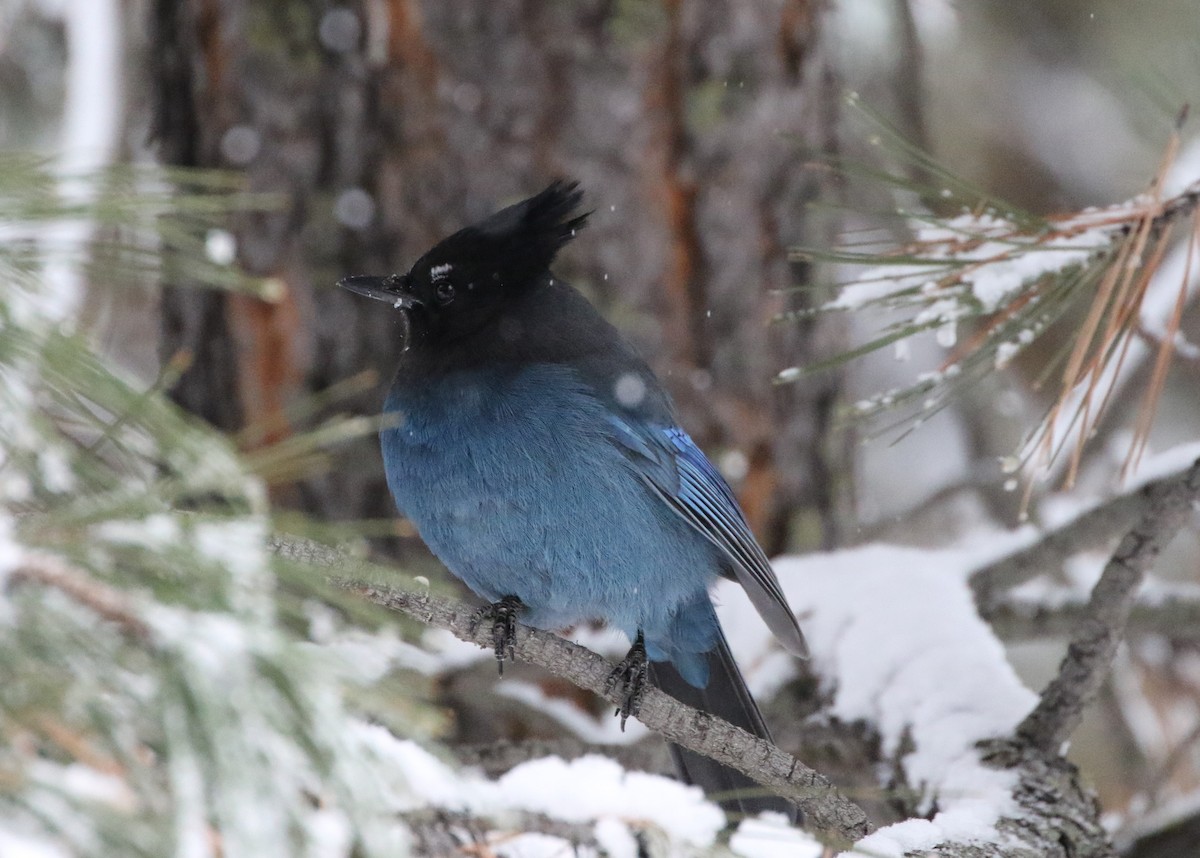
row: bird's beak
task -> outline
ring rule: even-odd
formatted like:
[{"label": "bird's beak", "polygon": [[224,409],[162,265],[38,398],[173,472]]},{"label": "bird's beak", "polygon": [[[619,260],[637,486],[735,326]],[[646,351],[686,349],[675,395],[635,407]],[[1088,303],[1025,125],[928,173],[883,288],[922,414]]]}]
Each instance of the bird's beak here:
[{"label": "bird's beak", "polygon": [[337,281],[338,286],[360,295],[390,303],[397,309],[410,309],[421,304],[406,288],[407,278],[392,276],[351,276]]}]

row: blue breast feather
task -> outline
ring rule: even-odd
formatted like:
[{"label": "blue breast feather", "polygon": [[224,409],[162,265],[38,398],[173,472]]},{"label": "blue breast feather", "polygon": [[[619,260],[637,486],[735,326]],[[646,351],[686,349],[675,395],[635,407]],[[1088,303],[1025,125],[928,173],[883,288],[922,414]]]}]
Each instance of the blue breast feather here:
[{"label": "blue breast feather", "polygon": [[516,594],[529,608],[522,621],[538,627],[556,629],[592,620],[604,620],[631,635],[643,629],[651,659],[672,661],[690,683],[704,685],[707,669],[702,655],[716,644],[717,625],[707,590],[720,571],[724,551],[664,498],[664,490],[699,485],[708,462],[682,431],[670,426],[633,428],[569,368],[555,364],[452,375],[416,388],[397,386],[384,407],[399,423],[381,434],[388,484],[402,512],[412,520],[433,552],[478,595],[490,601]]}]

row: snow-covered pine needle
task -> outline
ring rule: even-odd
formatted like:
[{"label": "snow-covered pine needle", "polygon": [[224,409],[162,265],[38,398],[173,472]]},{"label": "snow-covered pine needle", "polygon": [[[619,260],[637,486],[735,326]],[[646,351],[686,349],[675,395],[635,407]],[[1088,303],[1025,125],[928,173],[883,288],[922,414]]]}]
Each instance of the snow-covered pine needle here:
[{"label": "snow-covered pine needle", "polygon": [[[873,340],[816,366],[786,368],[776,378],[783,383],[893,344],[902,352],[906,338],[929,331],[948,353],[937,371],[920,374],[911,384],[874,394],[851,407],[855,418],[871,418],[907,405],[907,415],[884,429],[911,428],[947,404],[959,391],[996,369],[1005,368],[1081,300],[1088,301],[1088,312],[1065,347],[1056,349],[1036,385],[1045,383],[1056,365],[1062,368],[1057,397],[1013,461],[1025,465],[1030,477],[1046,475],[1062,453],[1067,453],[1066,484],[1075,480],[1083,450],[1104,413],[1133,338],[1145,337],[1141,306],[1160,269],[1178,223],[1191,217],[1186,260],[1177,295],[1156,336],[1157,353],[1123,472],[1130,470],[1142,453],[1176,345],[1181,318],[1188,298],[1200,225],[1195,214],[1200,198],[1200,179],[1171,196],[1164,193],[1166,177],[1181,147],[1176,129],[1148,192],[1117,205],[1037,218],[991,200],[946,217],[905,211],[913,240],[890,250],[847,244],[830,252],[802,251],[801,257],[857,267],[854,277],[841,283],[838,294],[812,312],[883,310],[893,318]],[[940,198],[961,202],[959,186],[948,184]],[[969,336],[959,341],[961,324],[971,324]],[[1026,504],[1033,480],[1027,481]]]},{"label": "snow-covered pine needle", "polygon": [[[400,737],[426,737],[442,720],[423,701],[422,682],[405,645],[378,617],[349,629],[340,618],[365,615],[325,585],[323,571],[271,551],[273,521],[264,484],[226,437],[174,407],[159,389],[185,367],[183,354],[149,391],[128,379],[67,323],[41,275],[56,249],[39,240],[41,227],[65,219],[86,218],[111,238],[88,245],[108,261],[92,278],[101,285],[138,281],[146,271],[181,270],[214,286],[240,278],[234,267],[191,257],[203,244],[203,235],[241,207],[238,196],[215,186],[182,193],[164,184],[158,171],[115,170],[86,178],[96,186],[84,205],[47,196],[45,170],[37,162],[0,156],[0,246],[0,665],[0,854],[78,855],[406,855],[411,832],[397,812],[422,801],[415,770],[401,770],[379,739],[401,746]],[[259,463],[277,469],[357,429],[346,421],[326,423],[315,442],[295,435],[287,452],[258,449]],[[136,194],[143,181],[157,188]],[[86,290],[70,303],[86,303]]]},{"label": "snow-covered pine needle", "polygon": [[[1122,237],[1111,265],[1107,266],[1082,328],[1077,335],[1063,375],[1060,394],[1027,447],[1037,469],[1045,472],[1059,451],[1057,445],[1065,441],[1060,429],[1063,422],[1076,427],[1065,482],[1070,487],[1076,478],[1083,449],[1105,411],[1114,390],[1114,384],[1139,328],[1143,300],[1155,274],[1159,271],[1176,223],[1185,215],[1195,218],[1195,208],[1200,189],[1198,181],[1174,198],[1163,199],[1165,179],[1178,154],[1180,142],[1177,130],[1172,136],[1149,191],[1125,204],[1126,219],[1122,226]],[[1122,477],[1135,465],[1145,447],[1169,365],[1174,340],[1185,305],[1196,236],[1195,228],[1188,237],[1187,262],[1172,313],[1166,323],[1167,336],[1160,342],[1150,382],[1142,401],[1132,441],[1122,469]]]}]

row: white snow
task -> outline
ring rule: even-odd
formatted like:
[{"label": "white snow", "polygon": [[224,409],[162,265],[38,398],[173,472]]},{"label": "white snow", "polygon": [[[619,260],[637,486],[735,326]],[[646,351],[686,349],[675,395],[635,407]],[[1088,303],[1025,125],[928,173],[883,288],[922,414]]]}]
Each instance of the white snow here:
[{"label": "white snow", "polygon": [[1020,342],[1003,342],[997,347],[994,362],[996,369],[1002,369],[1007,366],[1020,350],[1021,346]]},{"label": "white snow", "polygon": [[[932,849],[949,838],[950,834],[935,822],[918,818],[907,820],[881,828],[859,841],[851,848],[840,855],[870,858],[903,858],[906,854],[920,850]],[[986,837],[996,816],[990,822],[986,822],[975,833],[981,837]]]},{"label": "white snow", "polygon": [[743,820],[730,839],[730,851],[743,858],[820,858],[824,853],[824,846],[809,833],[792,826],[782,815],[766,813],[759,817]]},{"label": "white snow", "polygon": [[[987,260],[987,264],[963,273],[963,279],[970,284],[974,295],[989,313],[997,310],[1026,285],[1034,282],[1044,275],[1057,272],[1087,262],[1092,254],[1109,246],[1117,233],[1112,226],[1102,225],[1087,228],[1086,221],[1080,220],[1077,234],[1060,236],[1044,241],[1025,239],[1018,241],[986,242],[966,254],[955,254],[958,259]],[[999,221],[1007,231],[1016,231],[1016,226]],[[1071,230],[1071,224],[1057,223],[1056,229]]]},{"label": "white snow", "polygon": [[342,812],[328,808],[318,808],[304,820],[309,840],[305,854],[307,858],[342,858],[353,854],[353,832],[350,822]]},{"label": "white snow", "polygon": [[1174,162],[1169,169],[1163,183],[1163,195],[1168,198],[1179,195],[1187,191],[1200,180],[1200,137],[1194,137],[1191,141],[1182,147]]},{"label": "white snow", "polygon": [[[898,753],[902,739],[910,738],[914,748],[900,759],[908,782],[922,793],[922,806],[939,808],[932,821],[912,820],[880,830],[858,846],[885,854],[903,854],[895,849],[925,848],[944,839],[986,839],[998,817],[1012,810],[1012,774],[989,769],[980,762],[975,746],[980,739],[1008,735],[1033,705],[1037,697],[1021,684],[1006,658],[1001,643],[978,616],[966,579],[971,570],[1022,545],[1028,534],[974,534],[969,549],[928,550],[878,545],[827,554],[779,558],[774,567],[805,632],[817,672],[834,687],[832,714],[845,721],[865,720],[879,729],[885,757]],[[755,694],[787,680],[793,671],[734,584],[722,585],[718,592],[722,622]]]},{"label": "white snow", "polygon": [[60,845],[41,837],[25,836],[10,828],[8,822],[0,819],[0,856],[7,858],[70,858],[71,853]]},{"label": "white snow", "polygon": [[[121,107],[121,9],[117,0],[66,3],[62,8],[67,41],[66,96],[60,142],[61,154],[57,168],[62,178],[58,190],[65,201],[77,204],[90,202],[95,192],[81,177],[109,164],[118,142]],[[47,311],[61,319],[71,318],[82,300],[83,280],[71,258],[73,249],[84,247],[92,237],[93,225],[79,219],[47,225],[39,238],[49,248],[55,248],[52,258],[45,266],[43,279],[47,293]]]},{"label": "white snow", "polygon": [[[372,751],[375,756],[386,763],[396,781],[403,786],[390,785],[386,794],[389,802],[395,810],[403,811],[423,806],[429,806],[461,811],[476,805],[485,805],[489,788],[486,780],[468,773],[460,773],[413,741],[399,739],[382,726],[362,723],[355,725],[356,738]],[[419,797],[408,786],[414,784],[420,791]]]},{"label": "white snow", "polygon": [[1194,792],[1169,801],[1146,816],[1127,826],[1114,837],[1119,854],[1125,853],[1135,840],[1148,834],[1168,827],[1200,813],[1200,792]]},{"label": "white snow", "polygon": [[364,685],[378,681],[395,668],[413,670],[425,676],[437,675],[445,670],[445,663],[420,647],[402,640],[393,629],[381,629],[372,633],[351,627],[344,630],[334,630],[325,640],[318,640],[314,649],[333,653],[342,660],[351,676]]},{"label": "white snow", "polygon": [[638,858],[640,851],[637,840],[626,824],[619,820],[611,818],[606,818],[598,820],[594,827],[594,836],[597,842],[606,854],[607,858]]},{"label": "white snow", "polygon": [[125,520],[111,519],[93,526],[92,532],[97,538],[110,542],[137,546],[152,550],[165,550],[178,544],[184,535],[175,516],[164,513],[155,513],[139,519]]},{"label": "white snow", "polygon": [[205,253],[209,260],[215,264],[225,266],[230,265],[236,260],[237,248],[237,239],[230,231],[222,229],[212,229],[207,232],[205,240]]},{"label": "white snow", "polygon": [[137,804],[137,799],[124,780],[116,775],[104,772],[80,763],[62,765],[48,760],[38,759],[30,762],[23,771],[35,780],[50,784],[77,798],[106,805],[111,809],[127,813],[135,811]]},{"label": "white snow", "polygon": [[611,709],[605,708],[599,719],[584,711],[570,700],[548,696],[539,685],[512,680],[506,680],[496,685],[495,692],[500,696],[516,700],[535,710],[550,716],[572,732],[576,737],[593,744],[628,745],[639,741],[649,734],[649,730],[635,719],[629,720],[622,731],[620,720],[611,716]]},{"label": "white snow", "polygon": [[484,659],[494,659],[494,654],[472,643],[463,641],[444,629],[430,628],[422,633],[421,646],[436,659],[436,670],[448,670],[465,666]]},{"label": "white snow", "polygon": [[645,397],[647,390],[646,382],[636,373],[628,372],[620,374],[613,387],[613,393],[618,403],[627,408],[635,408],[641,404]]},{"label": "white snow", "polygon": [[501,835],[493,839],[490,851],[498,858],[575,858],[576,852],[571,842],[563,838],[536,832],[527,832],[514,835]]},{"label": "white snow", "polygon": [[8,574],[19,565],[24,555],[24,551],[21,545],[16,541],[14,533],[14,521],[5,511],[0,516],[0,596],[6,592],[5,581]]},{"label": "white snow", "polygon": [[[979,311],[965,302],[965,294],[950,287],[950,283],[964,283],[969,294],[988,312],[996,311],[1028,284],[1043,276],[1086,262],[1093,253],[1110,245],[1117,234],[1114,227],[1102,222],[1112,215],[1101,211],[1070,221],[1055,222],[1057,237],[1024,234],[1018,225],[991,214],[963,214],[942,222],[913,221],[914,235],[911,253],[923,261],[867,267],[862,277],[843,284],[837,297],[824,306],[829,310],[857,310],[868,304],[900,298],[899,292],[919,287],[926,298],[938,295],[915,319],[917,325],[936,321],[950,322]],[[948,285],[938,284],[944,278]]]},{"label": "white snow", "polygon": [[1144,457],[1132,474],[1124,490],[1128,493],[1150,482],[1163,478],[1187,468],[1200,458],[1200,440],[1195,442],[1180,444],[1158,453]]},{"label": "white snow", "polygon": [[615,825],[649,825],[659,829],[676,842],[702,847],[711,845],[726,821],[722,810],[707,801],[700,790],[660,776],[626,771],[612,759],[590,754],[568,762],[553,756],[522,763],[493,782],[470,770],[456,770],[410,740],[399,739],[380,726],[362,724],[356,729],[380,758],[390,762],[395,777],[419,790],[419,794],[402,791],[391,796],[398,810],[420,806],[444,808],[498,818],[511,811],[530,812],[573,823],[603,823],[606,840],[628,843]]},{"label": "white snow", "polygon": [[568,762],[556,757],[549,757],[521,764],[501,777],[496,784],[510,807],[527,810],[574,822],[582,822],[606,817],[648,823],[659,828],[676,840],[698,846],[709,846],[725,823],[724,813],[705,799],[700,789],[663,777],[640,772],[627,772],[613,760],[597,755],[587,755]]}]

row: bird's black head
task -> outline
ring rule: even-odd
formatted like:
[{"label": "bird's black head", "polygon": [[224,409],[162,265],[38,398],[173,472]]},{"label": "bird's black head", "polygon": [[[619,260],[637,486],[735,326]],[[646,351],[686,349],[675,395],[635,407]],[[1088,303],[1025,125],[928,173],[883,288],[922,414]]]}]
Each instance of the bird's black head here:
[{"label": "bird's black head", "polygon": [[414,339],[452,342],[482,329],[526,290],[546,281],[550,265],[559,249],[583,226],[588,214],[574,214],[583,196],[575,182],[555,181],[539,194],[503,209],[477,224],[453,233],[421,257],[406,274],[348,277],[338,282],[342,288],[390,303],[408,314]]}]

